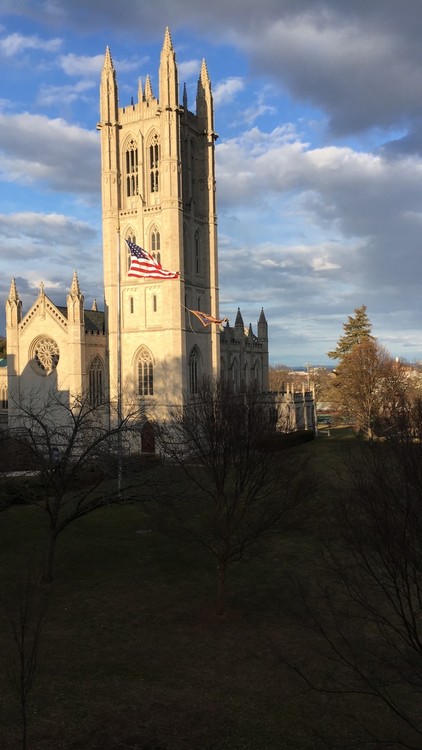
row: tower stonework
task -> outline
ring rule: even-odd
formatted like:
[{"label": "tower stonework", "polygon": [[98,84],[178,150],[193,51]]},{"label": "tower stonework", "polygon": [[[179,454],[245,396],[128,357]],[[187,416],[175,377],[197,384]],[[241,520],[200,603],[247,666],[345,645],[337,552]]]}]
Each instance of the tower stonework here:
[{"label": "tower stonework", "polygon": [[[216,325],[204,327],[186,311],[194,308],[218,318],[217,230],[215,196],[214,144],[215,140],[212,91],[206,64],[202,63],[198,84],[195,114],[188,110],[186,87],[180,105],[177,65],[170,33],[166,28],[159,66],[158,99],[154,95],[150,78],[139,84],[137,101],[119,107],[116,73],[108,47],[101,76],[100,103],[101,167],[105,306],[108,353],[110,394],[112,400],[117,400],[120,386],[124,401],[141,396],[154,401],[158,416],[164,415],[169,406],[180,403],[195,391],[199,376],[217,377],[219,370],[219,332]],[[154,256],[166,270],[179,271],[181,277],[173,279],[134,278],[128,275],[130,259],[126,240],[130,240]]]}]

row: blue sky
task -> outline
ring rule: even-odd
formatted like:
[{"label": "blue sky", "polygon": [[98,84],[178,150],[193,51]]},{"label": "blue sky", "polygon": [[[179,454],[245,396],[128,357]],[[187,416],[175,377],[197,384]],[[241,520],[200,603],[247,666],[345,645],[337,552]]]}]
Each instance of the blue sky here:
[{"label": "blue sky", "polygon": [[239,305],[246,323],[255,323],[263,306],[269,322],[271,363],[323,364],[342,331],[342,324],[355,308],[366,303],[375,334],[393,355],[412,361],[422,358],[422,315],[421,292],[422,240],[422,6],[419,0],[264,0],[198,1],[90,0],[0,0],[0,333],[4,332],[4,302],[14,275],[26,311],[44,280],[48,296],[62,305],[76,267],[87,306],[102,298],[102,277],[99,175],[98,100],[99,78],[106,45],[110,46],[117,73],[121,106],[137,95],[137,81],[150,74],[155,94],[160,51],[166,25],[170,27],[182,85],[186,82],[190,109],[195,107],[196,84],[202,58],[206,59],[214,96],[218,138],[216,150],[220,273],[220,313],[233,321]]}]

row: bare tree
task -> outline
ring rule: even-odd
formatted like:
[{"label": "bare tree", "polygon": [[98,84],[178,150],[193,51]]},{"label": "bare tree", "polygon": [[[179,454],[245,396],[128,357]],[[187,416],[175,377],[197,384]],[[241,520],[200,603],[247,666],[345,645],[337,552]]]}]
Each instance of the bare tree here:
[{"label": "bare tree", "polygon": [[130,444],[139,433],[146,419],[144,404],[139,402],[125,417],[110,413],[108,405],[92,405],[88,397],[74,398],[71,404],[53,390],[47,403],[33,394],[20,400],[18,425],[9,432],[16,445],[22,445],[29,456],[30,466],[34,475],[32,491],[25,500],[39,508],[47,515],[49,528],[43,579],[48,582],[53,579],[55,552],[58,536],[74,521],[106,505],[125,501],[125,495],[121,493],[120,478],[121,454],[130,451]]},{"label": "bare tree", "polygon": [[33,689],[39,666],[40,646],[45,623],[46,604],[44,592],[40,595],[38,587],[29,574],[18,597],[17,605],[12,601],[10,596],[2,596],[2,610],[10,630],[11,640],[11,647],[8,652],[9,656],[8,675],[11,687],[19,706],[22,731],[22,750],[27,750],[28,736],[28,712],[30,695]]},{"label": "bare tree", "polygon": [[239,395],[233,393],[228,382],[205,380],[201,383],[197,394],[185,408],[172,411],[170,422],[161,429],[159,440],[164,457],[180,467],[187,482],[179,493],[175,493],[171,504],[181,523],[214,557],[217,563],[217,613],[221,615],[225,611],[226,579],[227,568],[230,564],[252,555],[257,544],[265,535],[279,533],[294,518],[299,505],[305,501],[310,491],[310,476],[305,472],[306,458],[298,449],[292,448],[277,454],[268,450],[275,435],[273,409],[263,396],[254,387]]},{"label": "bare tree", "polygon": [[[418,402],[395,413],[385,442],[358,443],[348,466],[349,485],[342,487],[337,500],[339,515],[330,540],[326,541],[324,585],[316,580],[303,597],[308,625],[314,630],[324,650],[326,662],[331,668],[315,674],[306,663],[294,667],[313,688],[348,698],[348,713],[360,727],[362,745],[417,749],[422,746],[422,715],[420,709],[422,692],[422,404]],[[369,709],[365,714],[358,705],[363,696]]]}]

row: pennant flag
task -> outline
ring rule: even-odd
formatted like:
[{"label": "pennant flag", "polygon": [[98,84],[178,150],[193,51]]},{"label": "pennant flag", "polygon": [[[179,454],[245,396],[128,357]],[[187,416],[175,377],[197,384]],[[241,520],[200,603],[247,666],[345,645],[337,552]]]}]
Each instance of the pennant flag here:
[{"label": "pennant flag", "polygon": [[218,319],[210,315],[204,313],[200,311],[188,309],[189,312],[196,316],[201,323],[205,327],[212,324],[222,324],[228,321],[228,318]]},{"label": "pennant flag", "polygon": [[140,247],[128,240],[126,241],[131,253],[131,264],[128,272],[128,276],[139,278],[147,277],[161,279],[172,279],[177,278],[180,276],[179,272],[173,272],[164,270],[159,262],[151,255]]}]

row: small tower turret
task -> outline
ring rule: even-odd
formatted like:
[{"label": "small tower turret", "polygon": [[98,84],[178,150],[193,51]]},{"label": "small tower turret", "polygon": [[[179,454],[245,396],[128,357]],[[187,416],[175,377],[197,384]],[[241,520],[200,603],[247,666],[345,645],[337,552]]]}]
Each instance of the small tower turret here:
[{"label": "small tower turret", "polygon": [[83,309],[84,297],[81,293],[80,290],[78,278],[76,271],[74,271],[71,285],[70,292],[67,296],[68,320],[71,323],[76,323],[82,325],[84,324],[84,313]]},{"label": "small tower turret", "polygon": [[8,298],[6,302],[6,321],[8,327],[17,326],[21,322],[22,316],[22,303],[20,299],[18,294],[16,285],[15,278],[12,278],[11,283],[9,294]]},{"label": "small tower turret", "polygon": [[240,336],[240,330],[243,337],[244,333],[244,324],[242,315],[240,311],[240,308],[238,308],[237,315],[236,314],[235,324],[236,336]]},{"label": "small tower turret", "polygon": [[262,307],[257,327],[258,331],[258,338],[263,341],[268,342],[268,326],[264,312]]},{"label": "small tower turret", "polygon": [[145,82],[144,97],[145,101],[148,102],[153,100],[154,98],[151,81],[149,74],[147,74]]}]

